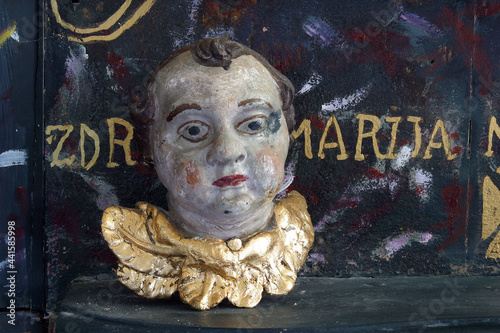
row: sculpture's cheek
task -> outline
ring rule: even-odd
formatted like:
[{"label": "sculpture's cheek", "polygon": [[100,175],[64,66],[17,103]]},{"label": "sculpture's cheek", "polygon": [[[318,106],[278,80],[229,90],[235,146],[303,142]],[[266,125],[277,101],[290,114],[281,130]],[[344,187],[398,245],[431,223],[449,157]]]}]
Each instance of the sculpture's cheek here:
[{"label": "sculpture's cheek", "polygon": [[184,170],[186,177],[185,175],[186,182],[194,187],[199,184],[201,183],[201,178],[200,173],[197,167],[193,162],[193,161],[182,162],[181,168]]},{"label": "sculpture's cheek", "polygon": [[257,170],[256,175],[259,179],[263,180],[263,186],[270,194],[274,193],[279,190],[283,179],[284,158],[282,157],[280,153],[273,149],[262,149],[258,154],[258,161],[259,167]]}]

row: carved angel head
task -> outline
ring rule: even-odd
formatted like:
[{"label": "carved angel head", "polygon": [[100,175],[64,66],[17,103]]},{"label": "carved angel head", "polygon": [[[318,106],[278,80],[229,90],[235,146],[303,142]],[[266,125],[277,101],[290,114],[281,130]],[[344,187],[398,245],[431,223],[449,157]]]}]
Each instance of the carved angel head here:
[{"label": "carved angel head", "polygon": [[284,177],[284,166],[289,146],[289,132],[293,125],[294,111],[292,103],[294,92],[291,82],[276,70],[261,56],[247,47],[225,38],[203,40],[174,52],[163,61],[152,75],[148,85],[148,97],[145,105],[133,110],[131,114],[136,124],[136,137],[146,160],[153,162],[160,179],[168,190],[169,215],[186,236],[192,237],[229,239],[250,237],[273,226],[273,199],[281,188]]}]

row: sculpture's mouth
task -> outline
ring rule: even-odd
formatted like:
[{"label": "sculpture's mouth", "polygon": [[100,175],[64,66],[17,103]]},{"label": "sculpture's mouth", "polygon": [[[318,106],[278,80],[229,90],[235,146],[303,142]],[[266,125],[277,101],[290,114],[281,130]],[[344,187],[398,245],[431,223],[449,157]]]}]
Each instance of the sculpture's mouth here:
[{"label": "sculpture's mouth", "polygon": [[219,187],[236,186],[249,179],[248,178],[248,177],[241,175],[230,175],[221,178],[213,182],[212,185],[215,186]]}]

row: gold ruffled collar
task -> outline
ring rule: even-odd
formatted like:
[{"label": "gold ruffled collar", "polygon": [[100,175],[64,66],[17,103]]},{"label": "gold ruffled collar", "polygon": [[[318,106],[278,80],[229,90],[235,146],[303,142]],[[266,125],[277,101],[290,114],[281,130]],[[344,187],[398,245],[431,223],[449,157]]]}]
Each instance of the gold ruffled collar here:
[{"label": "gold ruffled collar", "polygon": [[236,239],[225,242],[219,239],[196,239],[186,238],[180,234],[161,210],[154,206],[143,202],[137,203],[135,210],[119,207],[109,207],[104,213],[102,221],[102,230],[104,238],[119,260],[117,274],[122,283],[139,295],[147,298],[166,299],[178,290],[182,301],[199,310],[206,310],[212,308],[226,298],[233,304],[240,307],[254,307],[260,302],[263,290],[272,295],[280,295],[288,293],[294,286],[298,270],[304,263],[308,252],[314,240],[314,233],[305,199],[298,192],[292,191],[283,199],[278,201],[274,210],[276,226],[273,230],[263,232],[251,238],[244,243]]}]

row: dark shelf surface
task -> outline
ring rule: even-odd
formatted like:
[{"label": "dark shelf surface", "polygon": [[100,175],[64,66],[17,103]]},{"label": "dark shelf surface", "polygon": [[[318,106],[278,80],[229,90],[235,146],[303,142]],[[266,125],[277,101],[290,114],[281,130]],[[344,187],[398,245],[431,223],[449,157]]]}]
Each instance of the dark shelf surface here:
[{"label": "dark shelf surface", "polygon": [[323,331],[356,332],[360,331],[477,332],[500,332],[500,277],[489,276],[471,277],[399,277],[377,278],[333,278],[303,277],[298,279],[296,287],[286,296],[272,296],[265,294],[260,304],[253,309],[237,308],[226,302],[211,310],[202,312],[191,309],[176,297],[169,300],[157,301],[140,298],[125,288],[114,278],[108,275],[75,280],[61,304],[59,313],[51,318],[50,326],[57,332],[151,332],[232,331],[246,332],[253,331],[278,331],[286,332]]}]

